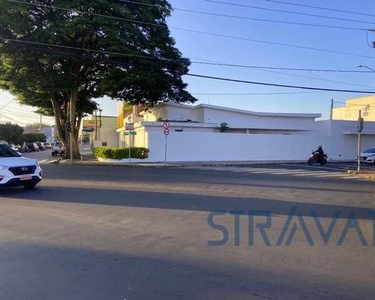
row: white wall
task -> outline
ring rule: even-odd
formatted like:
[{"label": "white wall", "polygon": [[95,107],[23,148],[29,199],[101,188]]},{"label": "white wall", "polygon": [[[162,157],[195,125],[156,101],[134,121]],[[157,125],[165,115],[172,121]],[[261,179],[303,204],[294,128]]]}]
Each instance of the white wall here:
[{"label": "white wall", "polygon": [[[117,118],[115,117],[102,117],[102,127],[98,129],[98,141],[94,141],[99,145],[101,145],[106,142],[108,147],[117,147],[118,143],[118,134],[116,133],[117,125]],[[93,133],[93,136],[95,136],[95,133]]]},{"label": "white wall", "polygon": [[189,119],[196,122],[201,121],[203,121],[198,119],[198,110],[194,109],[181,107],[168,106],[163,109],[166,109],[166,119],[170,120],[179,121],[185,121]]},{"label": "white wall", "polygon": [[[168,138],[168,150],[167,161],[245,161],[254,160],[258,161],[267,160],[307,160],[311,153],[311,150],[316,150],[318,144],[323,142],[328,144],[330,137],[316,137],[305,135],[261,135],[218,133],[171,132]],[[149,136],[150,156],[148,161],[164,161],[164,154],[165,138],[162,132],[150,131]]]}]

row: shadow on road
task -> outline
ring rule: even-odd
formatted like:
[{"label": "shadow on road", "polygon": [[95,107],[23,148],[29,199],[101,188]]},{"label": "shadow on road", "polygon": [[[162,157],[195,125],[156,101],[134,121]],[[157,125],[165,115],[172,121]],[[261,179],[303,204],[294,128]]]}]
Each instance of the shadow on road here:
[{"label": "shadow on road", "polygon": [[30,300],[51,299],[51,294],[53,299],[156,299],[171,300],[180,299],[211,300],[237,299],[235,300],[262,299],[274,300],[279,299],[291,300],[304,299],[369,299],[368,295],[373,294],[373,286],[361,287],[352,284],[341,286],[336,283],[334,279],[326,276],[320,277],[307,273],[301,274],[281,271],[272,273],[261,267],[238,267],[230,266],[224,262],[220,264],[213,264],[206,261],[192,261],[187,259],[183,262],[161,257],[147,257],[139,255],[125,255],[88,249],[51,246],[18,242],[7,246],[8,252],[0,254],[0,262],[2,266],[2,288],[0,292],[2,299],[26,299]]},{"label": "shadow on road", "polygon": [[269,211],[274,215],[289,215],[293,207],[296,206],[298,212],[304,216],[311,216],[314,210],[320,217],[334,218],[333,217],[337,211],[341,211],[340,218],[348,218],[351,213],[354,213],[357,219],[374,219],[370,208],[316,203],[310,203],[294,201],[289,201],[259,198],[231,197],[194,194],[165,192],[135,191],[131,191],[124,189],[112,189],[65,187],[45,187],[41,186],[33,191],[25,191],[21,189],[4,190],[0,195],[9,198],[14,198],[18,199],[68,203],[78,203],[92,205],[104,205],[128,207],[166,209],[209,212],[214,211],[245,211],[256,210]]}]

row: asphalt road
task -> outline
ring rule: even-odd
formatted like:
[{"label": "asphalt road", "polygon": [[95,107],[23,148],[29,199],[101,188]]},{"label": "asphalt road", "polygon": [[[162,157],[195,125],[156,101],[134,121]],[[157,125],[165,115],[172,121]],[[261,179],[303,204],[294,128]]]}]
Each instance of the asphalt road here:
[{"label": "asphalt road", "polygon": [[[149,299],[256,299],[373,299],[375,292],[375,265],[374,224],[370,209],[374,209],[375,197],[375,184],[353,178],[296,176],[281,174],[186,169],[101,167],[58,165],[43,166],[46,176],[36,190],[10,189],[0,191],[0,299],[114,299],[118,300]],[[226,243],[214,246],[208,243],[222,240],[227,235]]]}]

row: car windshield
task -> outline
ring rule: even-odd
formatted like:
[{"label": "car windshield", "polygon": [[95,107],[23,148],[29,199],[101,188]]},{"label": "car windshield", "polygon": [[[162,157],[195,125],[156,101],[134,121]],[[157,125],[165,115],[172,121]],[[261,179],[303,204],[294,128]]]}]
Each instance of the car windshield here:
[{"label": "car windshield", "polygon": [[9,147],[10,146],[4,145],[0,145],[0,157],[20,157],[20,155]]},{"label": "car windshield", "polygon": [[375,148],[370,148],[368,149],[367,149],[363,152],[366,153],[375,153]]}]

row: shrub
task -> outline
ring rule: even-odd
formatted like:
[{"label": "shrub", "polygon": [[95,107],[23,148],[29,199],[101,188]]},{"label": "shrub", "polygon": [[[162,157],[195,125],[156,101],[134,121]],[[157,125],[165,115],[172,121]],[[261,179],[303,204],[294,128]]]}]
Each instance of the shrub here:
[{"label": "shrub", "polygon": [[[110,159],[115,159],[119,160],[121,159],[125,159],[129,157],[129,148],[115,148],[101,147],[97,147],[93,149],[93,153],[95,157],[99,158]],[[130,157],[136,159],[144,159],[148,158],[149,152],[150,151],[146,148],[140,147],[131,147],[130,150]]]}]

